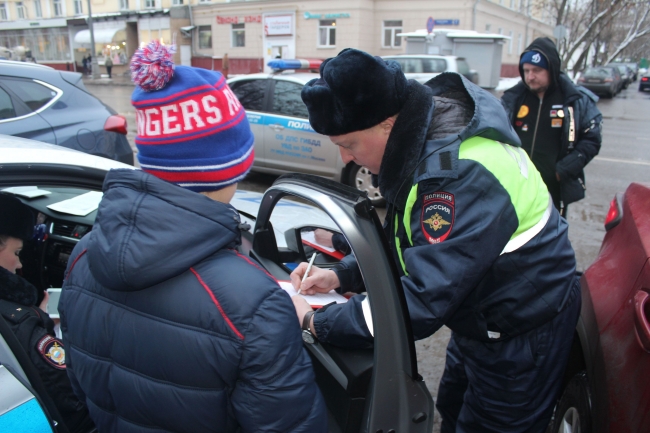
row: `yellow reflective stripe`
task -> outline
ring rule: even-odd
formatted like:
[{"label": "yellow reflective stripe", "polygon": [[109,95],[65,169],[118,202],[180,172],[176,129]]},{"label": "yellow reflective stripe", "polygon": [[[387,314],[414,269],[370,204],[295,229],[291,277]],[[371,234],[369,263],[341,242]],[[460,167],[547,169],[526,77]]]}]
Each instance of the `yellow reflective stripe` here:
[{"label": "yellow reflective stripe", "polygon": [[548,207],[540,220],[534,226],[512,238],[510,240],[506,245],[500,255],[512,252],[520,248],[537,235],[546,225],[551,214],[554,205],[549,195]]},{"label": "yellow reflective stripe", "polygon": [[412,212],[412,209],[417,199],[418,189],[418,183],[412,186],[406,201],[404,214],[403,221],[405,229],[410,245],[411,246],[413,245],[411,229],[410,224]]},{"label": "yellow reflective stripe", "polygon": [[473,137],[462,142],[459,151],[459,159],[465,159],[474,161],[480,164],[493,174],[507,192],[514,207],[518,220],[518,229],[511,235],[511,240],[531,229],[542,220],[548,207],[549,193],[538,172],[526,153],[521,149],[502,144],[496,141],[480,137]]},{"label": "yellow reflective stripe", "polygon": [[398,255],[404,274],[408,276],[408,273],[403,259],[400,239],[397,235],[398,229],[398,216],[396,212],[395,216],[395,220],[394,224],[395,228],[395,245]]}]

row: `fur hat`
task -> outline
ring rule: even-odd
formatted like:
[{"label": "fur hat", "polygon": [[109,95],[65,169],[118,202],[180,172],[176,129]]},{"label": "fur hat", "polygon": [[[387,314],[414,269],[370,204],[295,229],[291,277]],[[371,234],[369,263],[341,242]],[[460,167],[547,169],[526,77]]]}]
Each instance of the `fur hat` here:
[{"label": "fur hat", "polygon": [[244,109],[220,72],[184,66],[175,66],[172,61],[174,46],[165,46],[155,41],[136,51],[131,61],[132,80],[137,85],[132,95],[132,105],[136,108],[137,135],[135,141],[141,168],[152,175],[196,192],[217,190],[242,180],[251,168],[254,158],[253,136]]},{"label": "fur hat", "polygon": [[534,50],[523,53],[520,60],[520,65],[527,63],[540,67],[544,69],[549,70],[549,65],[547,60],[545,56],[539,52]]},{"label": "fur hat", "polygon": [[321,78],[312,80],[304,86],[301,95],[309,111],[309,121],[314,130],[324,135],[333,136],[371,128],[399,112],[408,97],[407,81],[398,63],[394,61],[381,59],[359,50],[348,48],[340,52],[336,57],[325,60],[320,67]]},{"label": "fur hat", "polygon": [[25,205],[17,198],[12,195],[4,193],[0,193],[0,235],[10,236],[25,241],[31,240],[33,236],[35,220],[31,209]]}]

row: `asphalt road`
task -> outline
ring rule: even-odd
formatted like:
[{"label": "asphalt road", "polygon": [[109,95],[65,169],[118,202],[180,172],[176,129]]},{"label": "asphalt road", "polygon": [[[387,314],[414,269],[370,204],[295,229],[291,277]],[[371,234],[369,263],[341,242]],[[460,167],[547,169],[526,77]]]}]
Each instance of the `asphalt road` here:
[{"label": "asphalt road", "polygon": [[[568,212],[569,236],[576,253],[579,271],[585,270],[596,258],[605,232],[603,224],[610,202],[616,193],[624,191],[631,182],[650,182],[650,93],[640,93],[636,82],[613,99],[601,99],[598,104],[604,118],[603,142],[600,154],[585,168],[587,189],[585,199],[570,206]],[[416,343],[419,370],[434,397],[437,393],[438,383],[444,368],[446,346],[450,335],[448,328],[443,328],[434,335]],[[128,119],[129,140],[132,144],[135,136],[135,114],[129,98],[134,87],[87,83],[88,90]],[[247,179],[240,184],[240,188],[263,192],[274,180],[274,176],[251,173]],[[439,432],[439,419],[436,413],[434,432]],[[384,213],[379,209],[380,217]]]}]

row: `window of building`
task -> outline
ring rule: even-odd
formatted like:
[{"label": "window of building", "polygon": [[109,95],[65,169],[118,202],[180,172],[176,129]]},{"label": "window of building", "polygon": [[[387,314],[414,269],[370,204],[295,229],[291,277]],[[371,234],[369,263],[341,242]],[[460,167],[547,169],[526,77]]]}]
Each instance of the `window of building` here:
[{"label": "window of building", "polygon": [[489,32],[491,29],[491,24],[486,24],[485,29],[486,32]]},{"label": "window of building", "polygon": [[83,14],[83,5],[82,0],[74,0],[74,11],[75,15],[79,15]]},{"label": "window of building", "polygon": [[232,24],[232,47],[245,47],[245,23],[240,23],[238,24]]},{"label": "window of building", "polygon": [[34,9],[35,17],[40,18],[42,18],[42,10],[41,1],[39,0],[34,0]]},{"label": "window of building", "polygon": [[54,16],[59,17],[63,15],[63,12],[61,0],[53,0],[53,6]]},{"label": "window of building", "polygon": [[8,14],[7,5],[6,3],[0,3],[0,20],[8,20],[9,18]]},{"label": "window of building", "polygon": [[383,21],[383,32],[382,48],[394,48],[401,47],[401,37],[398,37],[397,34],[402,32],[402,20],[390,20],[388,21]]},{"label": "window of building", "polygon": [[156,4],[156,0],[145,0],[145,8],[155,8]]},{"label": "window of building", "polygon": [[172,5],[183,5],[183,0],[172,0]]},{"label": "window of building", "polygon": [[510,7],[511,9],[515,9],[516,7],[516,0],[510,0]]},{"label": "window of building", "polygon": [[25,6],[23,2],[17,2],[16,5],[18,19],[25,19],[27,16],[26,10]]},{"label": "window of building", "polygon": [[210,0],[199,0],[199,3],[209,3],[212,1]]},{"label": "window of building", "polygon": [[336,20],[319,20],[318,37],[318,45],[325,47],[332,47],[336,45]]},{"label": "window of building", "polygon": [[11,99],[9,95],[2,89],[0,89],[0,120],[9,119],[16,117],[16,112]]},{"label": "window of building", "polygon": [[522,35],[520,32],[518,35],[518,45],[517,52],[520,53],[522,52]]},{"label": "window of building", "polygon": [[508,44],[508,54],[512,54],[513,42],[513,31],[509,31],[509,36],[510,38]]},{"label": "window of building", "polygon": [[503,32],[503,30],[500,26],[498,29],[498,34],[500,34],[500,36]]},{"label": "window of building", "polygon": [[255,79],[253,80],[237,81],[229,85],[246,111],[247,110],[262,111],[264,98],[267,86],[269,80],[265,79]]},{"label": "window of building", "polygon": [[129,0],[120,0],[120,9],[123,10],[128,10],[129,8]]},{"label": "window of building", "polygon": [[306,119],[309,117],[307,108],[301,98],[301,92],[304,85],[297,83],[277,80],[275,83],[272,112],[287,116],[298,117]]},{"label": "window of building", "polygon": [[212,35],[211,26],[198,26],[199,49],[208,49],[212,48]]}]

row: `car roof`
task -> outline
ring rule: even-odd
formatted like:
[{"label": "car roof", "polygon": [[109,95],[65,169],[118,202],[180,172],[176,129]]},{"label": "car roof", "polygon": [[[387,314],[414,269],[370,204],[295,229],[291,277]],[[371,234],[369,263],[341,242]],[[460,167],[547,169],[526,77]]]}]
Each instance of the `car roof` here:
[{"label": "car roof", "polygon": [[463,59],[465,58],[451,55],[436,55],[414,54],[401,54],[399,55],[394,55],[382,56],[382,58],[387,59],[411,58],[418,58],[425,59],[429,58],[442,59]]},{"label": "car roof", "polygon": [[94,168],[107,171],[116,168],[127,168],[134,169],[134,167],[117,161],[85,153],[51,144],[28,139],[0,134],[0,165],[5,164],[45,164],[70,165],[90,168]]},{"label": "car roof", "polygon": [[317,72],[310,72],[291,70],[272,73],[259,73],[240,75],[228,79],[228,83],[251,79],[276,79],[296,82],[301,84],[305,84],[309,81],[315,78],[319,78],[320,74]]}]

